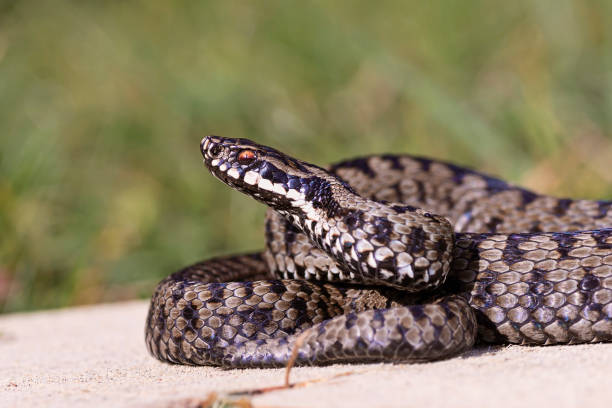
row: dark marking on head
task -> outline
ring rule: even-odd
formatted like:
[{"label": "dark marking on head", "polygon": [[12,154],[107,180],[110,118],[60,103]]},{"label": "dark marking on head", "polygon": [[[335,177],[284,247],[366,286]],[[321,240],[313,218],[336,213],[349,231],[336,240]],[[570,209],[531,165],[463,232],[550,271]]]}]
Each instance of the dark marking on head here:
[{"label": "dark marking on head", "polygon": [[301,188],[301,180],[299,177],[293,176],[288,176],[287,185],[288,188],[291,189],[299,191]]},{"label": "dark marking on head", "polygon": [[279,169],[277,169],[273,171],[272,178],[272,182],[281,184],[287,187],[288,178],[287,174],[283,171]]},{"label": "dark marking on head", "polygon": [[273,179],[273,171],[277,169],[272,165],[269,163],[265,162],[259,167],[259,171],[260,176],[266,179],[271,180]]}]

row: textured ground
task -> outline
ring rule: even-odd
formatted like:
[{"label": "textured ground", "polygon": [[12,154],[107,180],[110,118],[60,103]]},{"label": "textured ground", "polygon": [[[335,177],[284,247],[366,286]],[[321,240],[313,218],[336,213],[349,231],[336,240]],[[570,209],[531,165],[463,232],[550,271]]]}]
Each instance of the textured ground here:
[{"label": "textured ground", "polygon": [[[172,366],[158,362],[148,355],[144,345],[143,329],[147,306],[144,301],[35,313],[0,316],[0,407],[61,406],[186,406],[214,391],[220,393],[235,390],[282,385],[284,369],[226,371],[207,367]],[[499,407],[539,406],[572,407],[579,406],[592,408],[608,406],[612,396],[612,344],[529,348],[516,346],[476,350],[461,357],[435,363],[412,365],[341,365],[319,368],[296,368],[292,373],[292,382],[308,381],[308,386],[271,392],[252,398],[254,407],[330,407],[345,406],[382,407],[403,406],[452,407],[492,405]]]}]

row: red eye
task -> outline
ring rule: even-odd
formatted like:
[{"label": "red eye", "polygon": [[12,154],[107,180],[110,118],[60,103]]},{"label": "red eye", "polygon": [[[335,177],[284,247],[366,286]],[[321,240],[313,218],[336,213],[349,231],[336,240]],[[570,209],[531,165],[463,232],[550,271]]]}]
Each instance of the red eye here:
[{"label": "red eye", "polygon": [[251,150],[244,150],[239,153],[237,157],[239,164],[244,165],[250,164],[251,162],[255,160],[256,156],[255,152]]}]

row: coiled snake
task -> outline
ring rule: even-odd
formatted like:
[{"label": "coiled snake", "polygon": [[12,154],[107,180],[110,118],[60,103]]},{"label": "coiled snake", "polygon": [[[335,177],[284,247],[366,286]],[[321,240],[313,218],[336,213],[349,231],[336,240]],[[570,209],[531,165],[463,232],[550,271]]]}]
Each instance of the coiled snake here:
[{"label": "coiled snake", "polygon": [[208,136],[200,143],[205,165],[219,180],[269,206],[266,224],[266,252],[204,261],[174,273],[159,283],[152,298],[145,329],[147,349],[160,360],[176,363],[230,367],[258,367],[285,366],[296,347],[296,364],[321,364],[376,361],[403,362],[434,360],[451,356],[473,347],[475,341],[540,345],[610,341],[612,337],[612,227],[612,202],[562,199],[543,196],[478,173],[449,164],[401,155],[380,155],[346,161],[324,169],[290,157],[274,149],[247,140]]}]

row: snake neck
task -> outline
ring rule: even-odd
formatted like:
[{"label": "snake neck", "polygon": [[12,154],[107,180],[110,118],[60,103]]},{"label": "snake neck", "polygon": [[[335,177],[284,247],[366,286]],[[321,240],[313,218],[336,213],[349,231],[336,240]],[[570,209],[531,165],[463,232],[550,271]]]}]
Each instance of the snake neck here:
[{"label": "snake neck", "polygon": [[315,245],[330,255],[343,271],[349,272],[345,279],[352,282],[385,284],[405,290],[417,291],[442,285],[449,268],[450,256],[453,246],[453,236],[452,227],[446,219],[406,205],[396,205],[370,200],[359,196],[341,182],[330,178],[315,177],[307,184],[308,188],[299,191],[293,190],[287,194],[291,201],[291,206],[271,206],[292,224],[307,235]]}]

